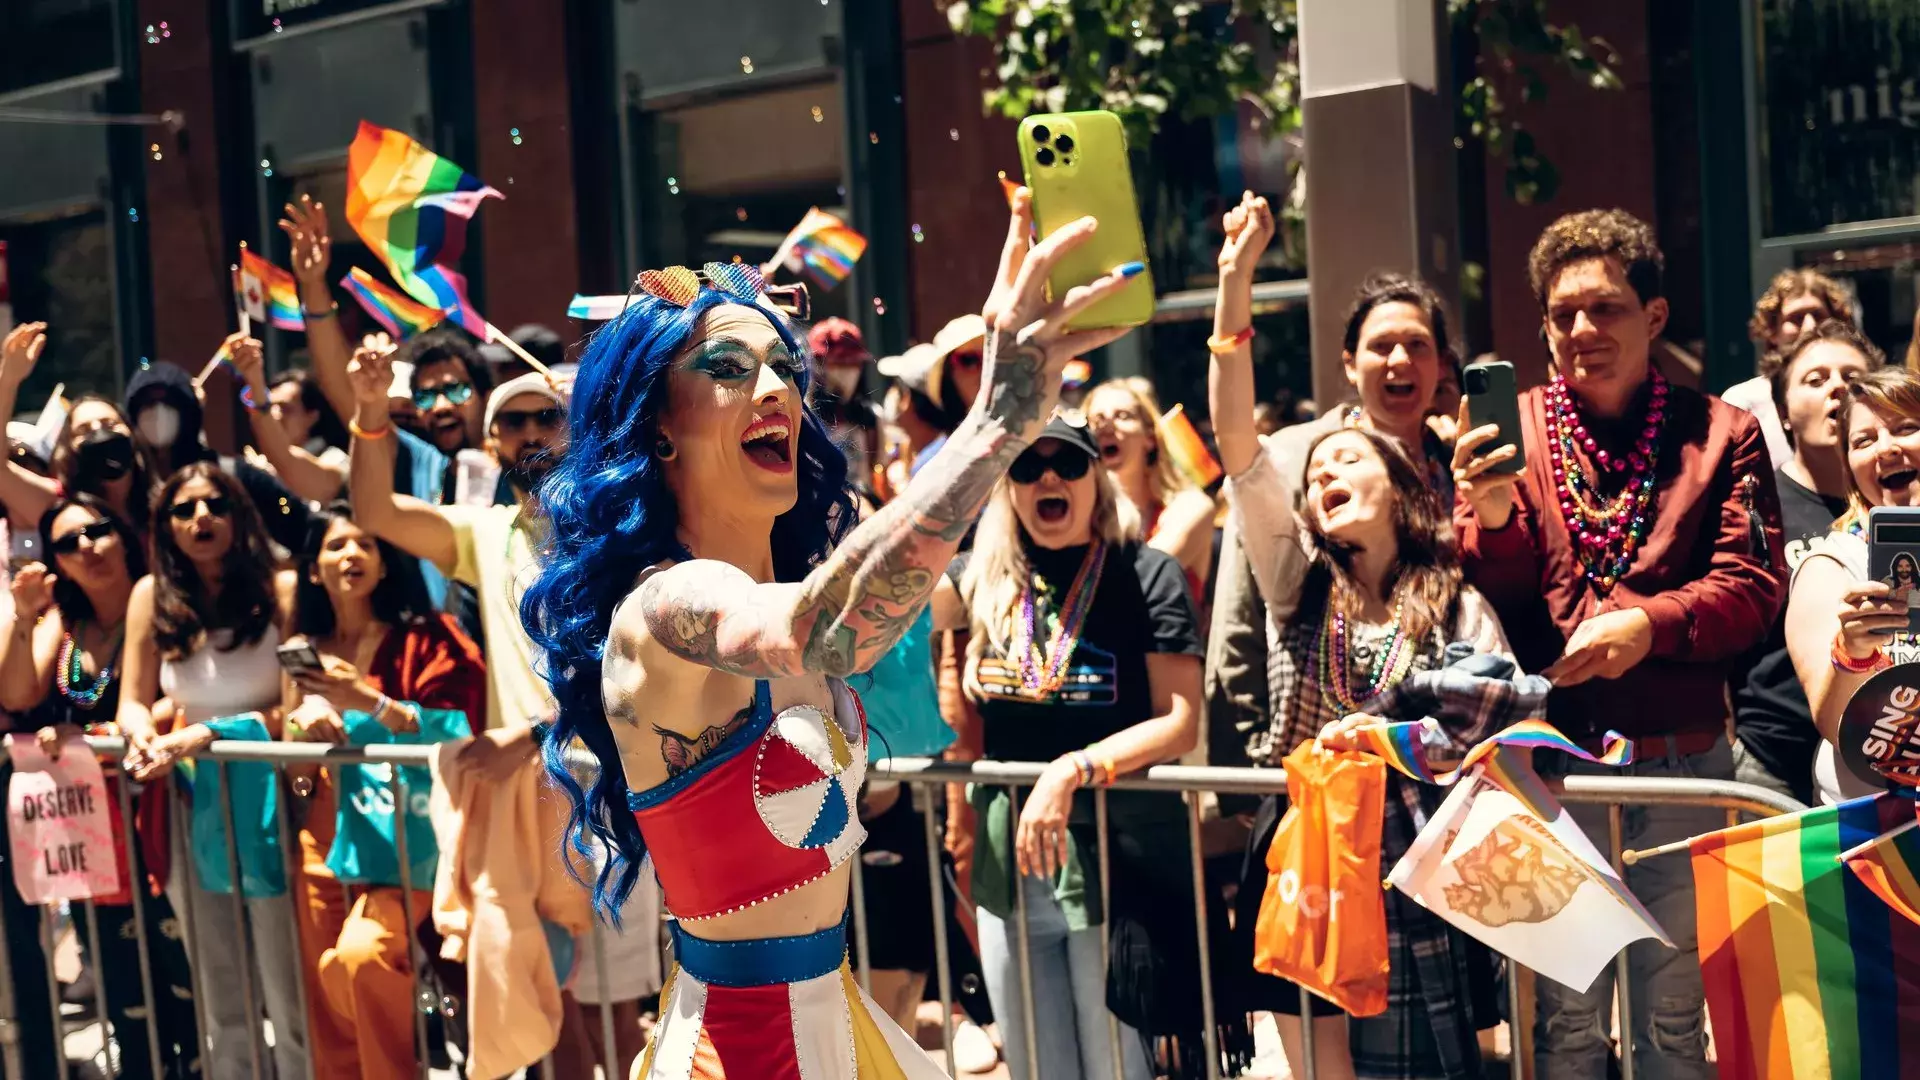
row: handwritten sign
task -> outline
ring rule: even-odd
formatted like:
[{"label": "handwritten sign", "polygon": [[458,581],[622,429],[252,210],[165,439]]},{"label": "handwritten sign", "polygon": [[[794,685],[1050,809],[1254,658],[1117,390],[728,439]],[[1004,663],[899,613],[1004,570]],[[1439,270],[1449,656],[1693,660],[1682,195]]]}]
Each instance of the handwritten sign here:
[{"label": "handwritten sign", "polygon": [[103,772],[90,749],[77,736],[62,744],[58,758],[50,758],[31,736],[8,735],[5,744],[15,769],[7,794],[15,886],[29,905],[112,896],[123,889]]}]

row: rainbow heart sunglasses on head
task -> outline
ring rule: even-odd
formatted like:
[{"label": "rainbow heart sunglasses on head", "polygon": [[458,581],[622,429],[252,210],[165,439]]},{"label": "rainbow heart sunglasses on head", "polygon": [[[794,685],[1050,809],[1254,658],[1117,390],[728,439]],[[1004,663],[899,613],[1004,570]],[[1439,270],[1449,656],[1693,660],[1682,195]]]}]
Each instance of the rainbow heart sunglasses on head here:
[{"label": "rainbow heart sunglasses on head", "polygon": [[769,307],[795,320],[806,322],[810,313],[810,297],[804,285],[774,286],[768,284],[759,268],[745,263],[707,262],[700,271],[677,265],[663,269],[642,271],[636,278],[634,288],[678,307],[687,308],[698,295],[701,288],[711,288],[745,304]]}]

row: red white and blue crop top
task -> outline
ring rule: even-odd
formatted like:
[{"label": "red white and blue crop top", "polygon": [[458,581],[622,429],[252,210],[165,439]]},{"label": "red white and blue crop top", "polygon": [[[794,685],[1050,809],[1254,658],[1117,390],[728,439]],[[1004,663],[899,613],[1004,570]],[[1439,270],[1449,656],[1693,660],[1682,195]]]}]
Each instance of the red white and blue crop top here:
[{"label": "red white and blue crop top", "polygon": [[824,877],[857,851],[867,835],[858,818],[857,802],[866,771],[868,726],[857,696],[840,680],[829,680],[835,704],[833,717],[810,705],[794,705],[774,715],[767,681],[756,681],[750,722],[686,771],[629,798],[671,915],[682,922],[710,918],[748,908]]}]

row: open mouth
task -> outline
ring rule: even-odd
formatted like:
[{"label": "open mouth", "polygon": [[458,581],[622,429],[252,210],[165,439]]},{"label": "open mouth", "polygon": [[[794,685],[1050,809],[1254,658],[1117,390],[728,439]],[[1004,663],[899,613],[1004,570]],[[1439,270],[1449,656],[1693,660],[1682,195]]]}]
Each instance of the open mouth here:
[{"label": "open mouth", "polygon": [[791,422],[783,415],[770,415],[758,419],[746,429],[741,438],[741,444],[745,453],[756,464],[775,473],[789,473],[792,469]]},{"label": "open mouth", "polygon": [[215,538],[215,530],[210,526],[196,526],[190,533],[191,539],[197,543],[209,543]]},{"label": "open mouth", "polygon": [[1331,487],[1324,490],[1320,498],[1319,509],[1323,515],[1330,516],[1353,500],[1351,492],[1342,487]]},{"label": "open mouth", "polygon": [[1101,460],[1111,463],[1116,461],[1120,455],[1121,449],[1119,442],[1115,440],[1100,440],[1098,447]]},{"label": "open mouth", "polygon": [[350,584],[359,582],[365,579],[367,575],[363,568],[355,566],[353,567],[343,567],[340,572],[342,580]]},{"label": "open mouth", "polygon": [[1906,492],[1916,480],[1920,478],[1920,473],[1911,467],[1903,464],[1890,471],[1883,471],[1878,478],[1884,493]]},{"label": "open mouth", "polygon": [[1037,500],[1035,512],[1040,521],[1049,524],[1059,524],[1066,520],[1070,512],[1070,503],[1066,498],[1058,496],[1045,496]]},{"label": "open mouth", "polygon": [[1410,383],[1403,383],[1387,382],[1382,387],[1384,395],[1391,400],[1409,401],[1417,395],[1417,387]]}]

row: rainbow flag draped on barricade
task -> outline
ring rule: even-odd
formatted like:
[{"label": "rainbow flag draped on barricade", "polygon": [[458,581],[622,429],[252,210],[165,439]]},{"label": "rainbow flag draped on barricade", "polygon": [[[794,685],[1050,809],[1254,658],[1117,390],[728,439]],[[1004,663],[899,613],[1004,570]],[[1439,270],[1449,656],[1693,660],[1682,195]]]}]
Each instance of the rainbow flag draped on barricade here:
[{"label": "rainbow flag draped on barricade", "polygon": [[[1882,794],[1763,820],[1696,837],[1690,843],[1695,886],[1700,960],[1721,1080],[1892,1080],[1915,1075],[1920,1061],[1920,928],[1891,906],[1862,873],[1839,862],[1841,853],[1869,843],[1915,815],[1911,799]],[[1894,867],[1911,886],[1910,848],[1875,853],[1874,865]]]},{"label": "rainbow flag draped on barricade", "polygon": [[289,272],[280,268],[243,245],[240,249],[234,284],[237,304],[255,321],[268,323],[282,330],[304,330],[305,324],[295,280]]},{"label": "rainbow flag draped on barricade", "polygon": [[1524,751],[1551,748],[1597,764],[1620,766],[1632,761],[1632,742],[1609,731],[1600,754],[1591,753],[1542,720],[1528,719],[1511,725],[1474,746],[1455,768],[1439,772],[1427,761],[1431,751],[1446,742],[1433,721],[1374,725],[1358,729],[1364,746],[1411,779],[1454,787],[1387,878],[1387,882],[1456,928],[1544,976],[1584,991],[1603,967],[1632,941],[1650,938],[1671,946],[1671,939],[1632,893],[1531,767]]},{"label": "rainbow flag draped on barricade", "polygon": [[446,311],[452,321],[484,340],[490,337],[489,323],[468,301],[465,277],[455,268],[464,248],[467,221],[486,198],[503,198],[502,194],[404,134],[363,121],[349,150],[346,218],[407,294],[428,307]]},{"label": "rainbow flag draped on barricade", "polygon": [[367,313],[398,341],[404,341],[441,323],[447,318],[449,312],[415,302],[409,297],[383,284],[359,267],[352,267],[340,283],[360,304]]}]

